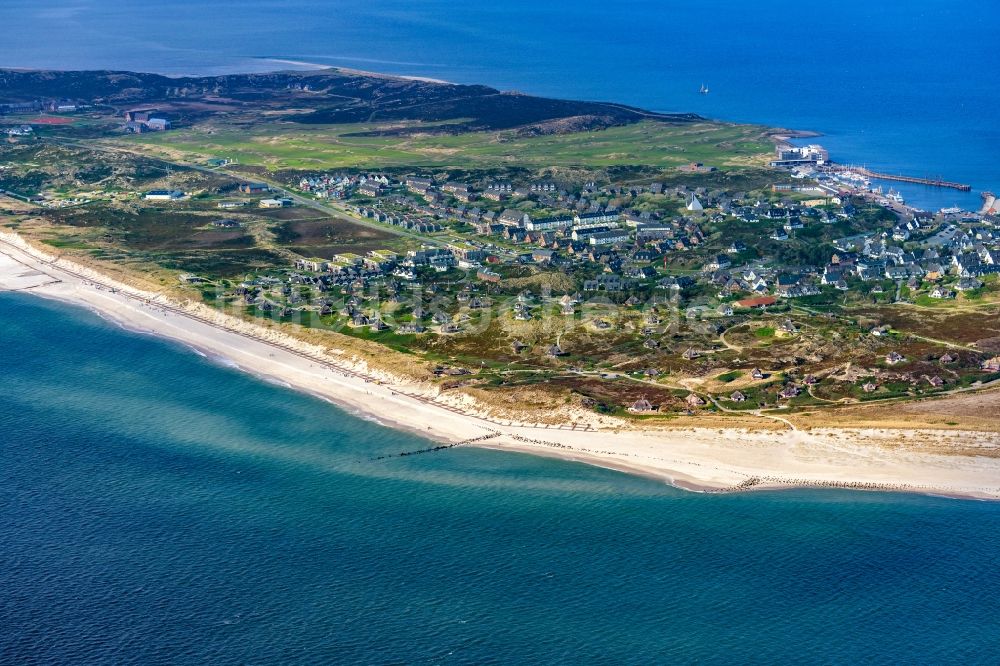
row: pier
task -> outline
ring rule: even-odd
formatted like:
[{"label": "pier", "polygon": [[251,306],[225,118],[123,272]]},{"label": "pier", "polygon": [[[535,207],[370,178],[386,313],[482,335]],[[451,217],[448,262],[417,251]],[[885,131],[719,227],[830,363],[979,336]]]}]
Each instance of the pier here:
[{"label": "pier", "polygon": [[965,192],[971,191],[971,185],[937,179],[916,177],[894,174],[887,174],[873,171],[865,167],[842,167],[835,167],[839,171],[852,171],[868,178],[910,183],[918,184],[935,187],[950,188]]}]

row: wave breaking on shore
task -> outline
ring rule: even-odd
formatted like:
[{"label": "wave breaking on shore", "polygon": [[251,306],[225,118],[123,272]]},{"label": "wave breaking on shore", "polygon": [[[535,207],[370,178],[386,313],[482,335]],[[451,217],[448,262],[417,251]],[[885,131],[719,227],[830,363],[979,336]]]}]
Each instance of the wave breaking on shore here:
[{"label": "wave breaking on shore", "polygon": [[[90,308],[128,329],[152,333],[181,343],[204,355],[283,386],[312,394],[380,424],[406,430],[448,446],[460,444],[560,458],[656,478],[683,489],[707,492],[742,492],[763,489],[799,487],[913,492],[954,497],[1000,499],[1000,457],[948,454],[948,449],[975,439],[987,448],[999,446],[996,433],[910,431],[834,428],[776,433],[714,428],[630,429],[617,423],[611,428],[563,429],[526,422],[500,421],[477,409],[471,397],[459,406],[439,395],[435,389],[378,372],[363,362],[334,355],[326,349],[197,304],[173,302],[164,295],[131,287],[86,267],[35,248],[17,234],[0,231],[0,290],[25,292]],[[939,446],[934,452],[907,445],[915,433]]]}]

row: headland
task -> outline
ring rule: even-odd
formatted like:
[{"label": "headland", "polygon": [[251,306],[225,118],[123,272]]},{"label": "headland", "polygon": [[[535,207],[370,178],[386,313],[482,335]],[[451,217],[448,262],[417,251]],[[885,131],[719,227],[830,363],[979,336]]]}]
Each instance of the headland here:
[{"label": "headland", "polygon": [[992,414],[1000,369],[1000,238],[995,210],[921,212],[852,171],[835,166],[823,147],[788,144],[810,133],[709,121],[691,113],[664,114],[612,103],[548,99],[490,88],[344,70],[317,70],[213,77],[173,77],[127,72],[0,72],[5,96],[0,101],[0,181],[5,260],[3,287],[84,304],[129,327],[161,334],[370,416],[453,446],[477,445],[563,457],[659,477],[685,487],[716,491],[805,485],[904,490],[984,497],[997,495],[998,428]]}]

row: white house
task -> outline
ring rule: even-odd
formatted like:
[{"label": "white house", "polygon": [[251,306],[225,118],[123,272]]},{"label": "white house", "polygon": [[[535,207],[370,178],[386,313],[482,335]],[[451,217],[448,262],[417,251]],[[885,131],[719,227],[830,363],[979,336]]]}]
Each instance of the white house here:
[{"label": "white house", "polygon": [[144,200],[157,201],[174,201],[182,199],[185,196],[183,192],[175,190],[154,190],[147,192],[144,196]]}]

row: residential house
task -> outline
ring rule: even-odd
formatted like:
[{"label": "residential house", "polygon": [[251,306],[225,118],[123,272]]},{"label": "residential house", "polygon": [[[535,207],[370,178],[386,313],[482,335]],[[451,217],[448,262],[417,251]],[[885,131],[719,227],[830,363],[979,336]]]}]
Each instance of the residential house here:
[{"label": "residential house", "polygon": [[524,227],[527,223],[531,221],[531,217],[526,213],[513,209],[505,209],[497,219],[497,222],[506,226],[519,227]]},{"label": "residential house", "polygon": [[523,225],[526,230],[531,231],[546,231],[566,229],[570,227],[574,224],[574,219],[567,217],[551,217],[549,218],[530,219],[532,218],[523,219]]},{"label": "residential house", "polygon": [[650,401],[643,397],[633,403],[628,409],[629,412],[635,414],[650,414],[658,412],[658,406],[652,404]]},{"label": "residential house", "polygon": [[793,385],[788,385],[779,392],[778,397],[782,399],[791,399],[796,397],[800,395],[801,391],[797,386]]},{"label": "residential house", "polygon": [[897,352],[893,351],[885,356],[885,362],[890,365],[894,365],[906,361],[905,357]]},{"label": "residential house", "polygon": [[705,265],[705,268],[710,271],[721,270],[731,266],[731,262],[729,258],[721,254],[716,256]]},{"label": "residential house", "polygon": [[628,241],[629,237],[627,230],[611,230],[594,233],[589,235],[587,239],[592,246],[605,245],[612,245],[624,243]]},{"label": "residential house", "polygon": [[696,394],[692,393],[687,396],[685,401],[689,408],[694,408],[704,406],[706,403],[706,401]]},{"label": "residential house", "polygon": [[996,356],[982,362],[980,366],[983,371],[990,372],[1000,372],[1000,356]]},{"label": "residential house", "polygon": [[616,210],[610,210],[588,212],[578,214],[573,218],[574,226],[579,227],[585,227],[589,225],[603,225],[618,224],[620,217],[620,212]]}]

